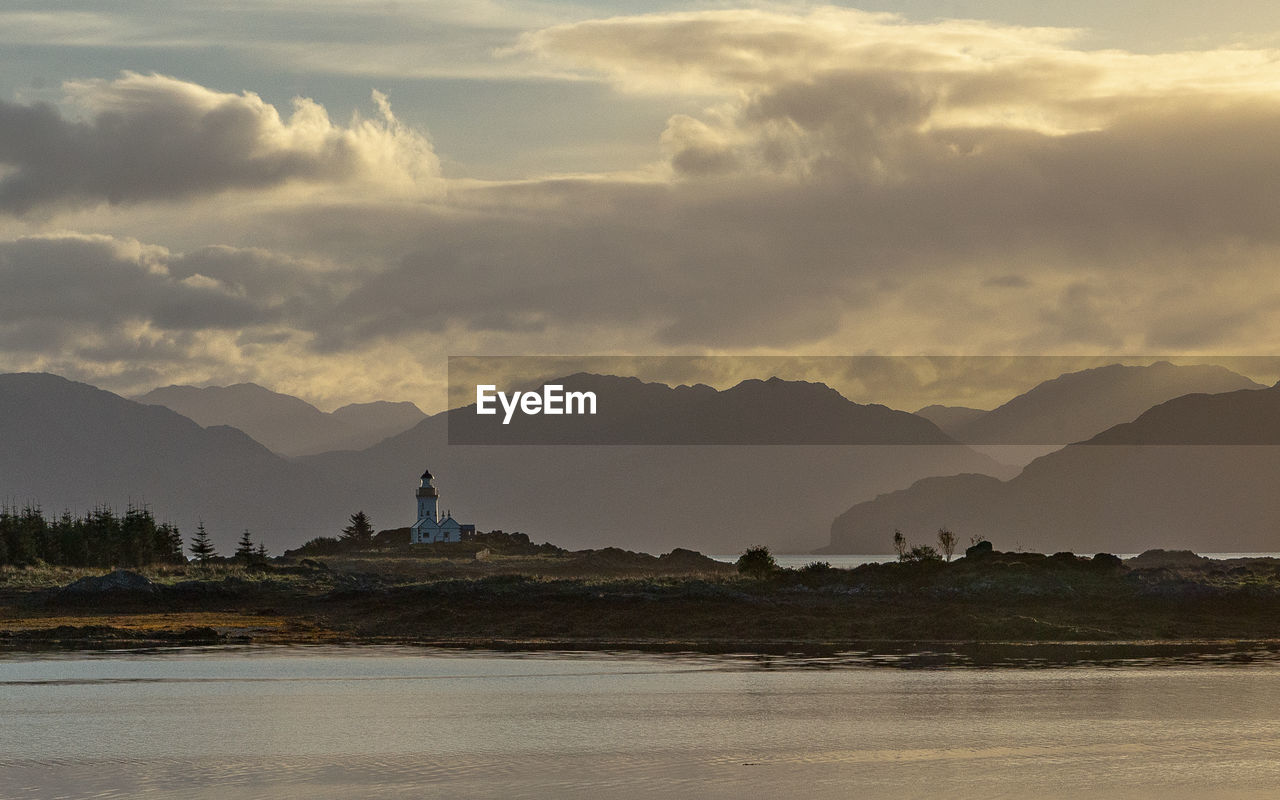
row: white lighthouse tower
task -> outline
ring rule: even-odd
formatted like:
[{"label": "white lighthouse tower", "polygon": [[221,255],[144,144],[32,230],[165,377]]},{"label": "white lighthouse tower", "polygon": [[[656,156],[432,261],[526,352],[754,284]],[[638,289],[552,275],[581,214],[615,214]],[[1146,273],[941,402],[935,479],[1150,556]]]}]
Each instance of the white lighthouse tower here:
[{"label": "white lighthouse tower", "polygon": [[434,477],[428,469],[421,475],[420,484],[416,492],[417,502],[417,517],[419,521],[428,520],[435,522],[439,522],[438,499],[438,491],[434,485]]},{"label": "white lighthouse tower", "polygon": [[412,544],[461,541],[463,533],[474,533],[476,526],[457,522],[447,513],[442,517],[439,510],[439,493],[434,484],[434,476],[426,469],[420,478],[420,484],[416,491],[418,520],[410,529],[410,540]]}]

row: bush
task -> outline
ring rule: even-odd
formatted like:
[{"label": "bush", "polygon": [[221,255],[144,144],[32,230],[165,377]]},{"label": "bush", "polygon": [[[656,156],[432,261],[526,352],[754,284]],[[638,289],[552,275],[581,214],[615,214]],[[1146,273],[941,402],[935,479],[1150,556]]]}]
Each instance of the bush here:
[{"label": "bush", "polygon": [[943,557],[934,547],[927,545],[918,545],[911,548],[900,557],[900,561],[910,563],[933,562],[943,562]]},{"label": "bush", "polygon": [[736,563],[739,574],[754,578],[766,578],[779,570],[777,563],[767,546],[762,545],[747,548],[738,559]]}]

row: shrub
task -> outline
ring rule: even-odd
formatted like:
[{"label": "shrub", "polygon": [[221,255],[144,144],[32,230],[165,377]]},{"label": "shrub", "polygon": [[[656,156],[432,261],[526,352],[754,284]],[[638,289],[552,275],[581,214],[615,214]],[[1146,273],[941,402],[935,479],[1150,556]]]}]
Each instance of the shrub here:
[{"label": "shrub", "polygon": [[765,578],[779,570],[776,561],[767,546],[761,545],[747,548],[737,560],[736,565],[739,573],[752,578]]}]

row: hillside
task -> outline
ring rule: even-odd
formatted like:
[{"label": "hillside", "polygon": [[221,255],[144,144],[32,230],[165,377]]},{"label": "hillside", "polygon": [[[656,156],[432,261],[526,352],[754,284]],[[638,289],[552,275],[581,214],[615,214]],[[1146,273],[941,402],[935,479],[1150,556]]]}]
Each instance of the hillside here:
[{"label": "hillside", "polygon": [[321,533],[338,530],[357,500],[340,485],[331,485],[310,468],[284,460],[236,428],[221,426],[204,427],[165,407],[141,404],[93,387],[50,374],[0,374],[0,500],[13,505],[37,504],[53,516],[65,509],[83,512],[103,503],[122,510],[129,504],[150,505],[159,521],[174,521],[188,536],[202,519],[221,550],[228,553],[244,527],[274,550]]},{"label": "hillside", "polygon": [[967,421],[949,417],[941,427],[960,441],[971,444],[998,445],[1064,445],[1084,440],[1115,425],[1130,421],[1154,405],[1190,393],[1214,393],[1263,388],[1260,384],[1225,368],[1211,365],[1175,365],[1164,361],[1145,366],[1128,366],[1117,364],[1065,374],[1040,384],[990,411],[973,416]]},{"label": "hillside", "polygon": [[931,541],[939,526],[949,528],[965,541],[971,536],[989,537],[998,547],[1081,552],[1136,552],[1154,545],[1208,552],[1268,552],[1280,549],[1274,521],[1280,517],[1280,408],[1280,387],[1176,398],[1149,410],[1130,423],[1115,426],[1087,440],[1037,459],[1009,481],[972,475],[931,479],[853,506],[834,520],[830,545],[822,552],[874,552],[882,550],[896,528],[918,541]]},{"label": "hillside", "polygon": [[298,398],[271,391],[251,382],[222,387],[169,386],[156,389],[138,398],[139,402],[167,407],[204,426],[227,425],[238,428],[276,453],[287,456],[297,456],[337,450],[361,449],[409,428],[426,416],[414,405],[407,402],[379,402],[351,404],[327,414]]}]

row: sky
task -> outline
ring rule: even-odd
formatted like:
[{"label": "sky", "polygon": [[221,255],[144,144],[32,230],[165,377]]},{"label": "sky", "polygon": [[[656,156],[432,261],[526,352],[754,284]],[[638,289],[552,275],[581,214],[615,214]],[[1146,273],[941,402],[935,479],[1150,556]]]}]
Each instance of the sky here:
[{"label": "sky", "polygon": [[128,395],[170,384],[222,385],[249,380],[331,409],[346,402],[405,398],[432,412],[444,407],[448,355],[1159,355],[1189,358],[1280,353],[1280,278],[1280,5],[1254,1],[1129,3],[930,0],[843,5],[769,3],[218,1],[182,8],[147,2],[9,2],[0,7],[0,371],[50,371]]}]

